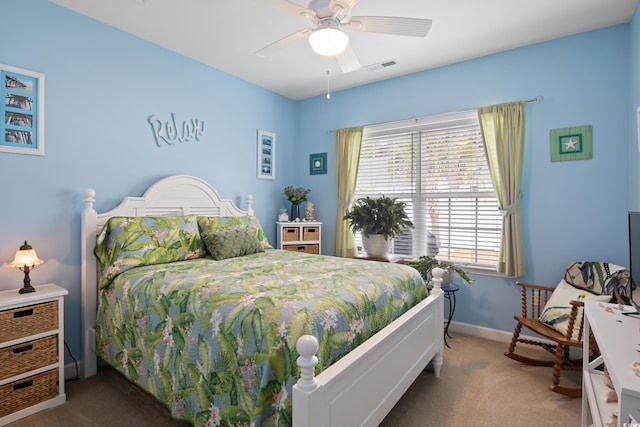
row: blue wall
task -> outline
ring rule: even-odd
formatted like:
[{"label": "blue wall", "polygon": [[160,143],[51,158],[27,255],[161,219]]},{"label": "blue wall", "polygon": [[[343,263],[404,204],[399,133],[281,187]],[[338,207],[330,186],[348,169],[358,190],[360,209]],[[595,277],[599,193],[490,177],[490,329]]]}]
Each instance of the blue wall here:
[{"label": "blue wall", "polygon": [[[527,122],[522,201],[527,273],[523,281],[555,286],[561,278],[568,262],[575,260],[603,260],[628,266],[627,223],[629,172],[629,25],[621,25],[489,56],[333,94],[330,101],[321,96],[300,102],[297,118],[298,139],[308,143],[296,153],[299,165],[307,165],[309,153],[328,152],[329,175],[310,176],[303,170],[300,176],[302,183],[312,189],[311,198],[329,223],[323,229],[323,248],[331,248],[336,205],[335,192],[333,137],[325,130],[475,108],[498,103],[544,96],[543,103],[527,105]],[[513,279],[474,275],[475,283],[461,288],[455,320],[506,331],[514,327],[513,315],[519,308],[519,294]],[[593,130],[593,160],[551,163],[549,133],[552,129],[592,124]]]},{"label": "blue wall", "polygon": [[[635,127],[635,106],[640,103],[639,79],[634,77],[640,70],[639,17],[629,24],[586,33],[332,94],[330,102],[321,97],[295,102],[50,3],[45,0],[3,0],[0,22],[0,62],[46,74],[46,155],[41,157],[0,152],[0,264],[0,290],[21,287],[22,272],[5,266],[25,238],[47,262],[32,272],[33,283],[55,282],[69,290],[65,320],[68,341],[76,359],[80,354],[80,256],[79,233],[82,190],[90,186],[97,191],[97,211],[112,209],[124,196],[140,194],[160,177],[180,173],[196,175],[213,184],[223,196],[242,204],[245,193],[255,194],[255,208],[271,242],[275,244],[274,222],[279,208],[286,205],[281,189],[288,184],[309,187],[318,218],[323,221],[323,252],[331,253],[336,205],[332,137],[326,130],[466,109],[543,95],[544,103],[527,105],[527,144],[524,174],[523,203],[528,275],[523,280],[555,285],[570,259],[598,259],[627,265],[626,212],[630,207],[640,209],[638,198],[639,169]],[[519,297],[512,280],[476,275],[474,284],[459,291],[456,321],[511,331]],[[549,130],[587,124],[593,125],[594,154],[592,160],[555,163],[549,161]],[[200,141],[157,147],[146,118],[153,114],[165,120],[173,112],[180,121],[195,118],[205,121],[205,133]],[[255,179],[256,129],[277,133],[277,180],[269,181]],[[308,175],[309,154],[328,152],[328,175]]]},{"label": "blue wall", "polygon": [[[246,193],[254,194],[256,214],[264,224],[274,224],[278,207],[286,202],[281,189],[294,180],[296,171],[286,166],[294,164],[295,102],[43,0],[2,0],[0,15],[0,63],[44,73],[46,77],[46,156],[34,156],[0,152],[0,265],[0,289],[12,289],[22,286],[23,273],[6,265],[26,238],[45,262],[30,274],[34,284],[53,282],[69,290],[65,316],[67,339],[76,359],[80,357],[80,217],[83,189],[93,187],[97,194],[96,210],[110,210],[125,196],[142,194],[147,187],[158,179],[173,174],[192,174],[212,183],[224,198],[230,198],[243,207]],[[157,147],[147,118],[153,114],[166,121],[172,112],[179,121],[198,118],[205,122],[205,132],[200,141]],[[275,181],[256,179],[256,144],[257,128],[277,133],[277,161],[279,165]],[[275,241],[275,227],[265,227],[270,241]]]}]

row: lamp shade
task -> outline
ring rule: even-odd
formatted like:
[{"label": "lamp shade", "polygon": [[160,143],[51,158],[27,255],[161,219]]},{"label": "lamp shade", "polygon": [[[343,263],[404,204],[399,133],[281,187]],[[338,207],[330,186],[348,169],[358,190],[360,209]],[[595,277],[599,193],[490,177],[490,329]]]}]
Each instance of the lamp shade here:
[{"label": "lamp shade", "polygon": [[21,268],[25,267],[31,267],[42,264],[45,261],[39,259],[34,249],[25,242],[16,253],[14,260],[8,265],[11,267]]},{"label": "lamp shade", "polygon": [[312,48],[317,54],[325,56],[334,56],[342,53],[345,49],[349,41],[348,35],[339,29],[331,27],[324,27],[316,30],[309,36],[309,42]]}]

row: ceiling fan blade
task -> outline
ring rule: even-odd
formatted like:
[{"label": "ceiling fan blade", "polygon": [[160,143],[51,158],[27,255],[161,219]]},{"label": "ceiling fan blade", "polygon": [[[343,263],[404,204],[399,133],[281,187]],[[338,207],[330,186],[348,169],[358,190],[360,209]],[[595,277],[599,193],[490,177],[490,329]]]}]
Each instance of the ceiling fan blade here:
[{"label": "ceiling fan blade", "polygon": [[348,44],[343,52],[336,56],[336,59],[341,68],[344,73],[349,73],[360,69],[360,64],[350,44]]},{"label": "ceiling fan blade", "polygon": [[388,34],[406,36],[424,37],[429,31],[433,22],[428,19],[411,18],[401,17],[375,16],[353,16],[346,25],[352,30],[357,31]]},{"label": "ceiling fan blade", "polygon": [[298,31],[287,36],[275,42],[270,44],[255,52],[256,55],[262,57],[268,57],[298,42],[303,39],[307,38],[308,36],[313,30],[307,28]]},{"label": "ceiling fan blade", "polygon": [[334,16],[340,19],[349,15],[354,6],[358,3],[358,0],[331,0],[328,8],[334,11]]},{"label": "ceiling fan blade", "polygon": [[295,15],[298,15],[312,19],[315,19],[316,13],[312,10],[287,0],[258,0],[264,3],[268,3],[272,7],[276,8]]}]

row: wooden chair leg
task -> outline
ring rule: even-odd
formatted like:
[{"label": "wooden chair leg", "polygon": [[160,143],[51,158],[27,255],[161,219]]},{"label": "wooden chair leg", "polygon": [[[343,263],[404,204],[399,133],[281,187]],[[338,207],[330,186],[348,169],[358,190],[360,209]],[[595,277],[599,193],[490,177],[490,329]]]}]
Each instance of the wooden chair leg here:
[{"label": "wooden chair leg", "polygon": [[510,345],[507,353],[505,353],[505,356],[508,356],[510,354],[514,353],[517,343],[517,341],[522,329],[522,323],[518,322],[514,331]]},{"label": "wooden chair leg", "polygon": [[518,322],[514,331],[511,342],[509,346],[508,351],[504,353],[504,356],[522,363],[533,366],[553,366],[553,361],[549,360],[535,359],[531,358],[515,353],[515,350],[518,342],[525,344],[534,345],[551,352],[554,346],[541,343],[526,339],[520,339],[520,334],[523,326],[522,323]]},{"label": "wooden chair leg", "polygon": [[569,346],[557,345],[552,377],[552,385],[548,388],[552,391],[568,397],[581,397],[582,392],[581,388],[572,388],[561,386],[559,385],[560,381],[562,367],[569,364],[570,351]]}]

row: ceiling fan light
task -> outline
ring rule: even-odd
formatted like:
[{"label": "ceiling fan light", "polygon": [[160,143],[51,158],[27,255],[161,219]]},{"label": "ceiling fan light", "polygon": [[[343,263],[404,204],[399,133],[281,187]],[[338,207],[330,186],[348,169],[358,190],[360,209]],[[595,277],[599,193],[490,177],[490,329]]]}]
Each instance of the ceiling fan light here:
[{"label": "ceiling fan light", "polygon": [[348,35],[339,29],[333,28],[321,28],[314,31],[309,37],[309,42],[312,48],[317,54],[325,56],[334,56],[342,53],[345,49],[349,41]]}]

